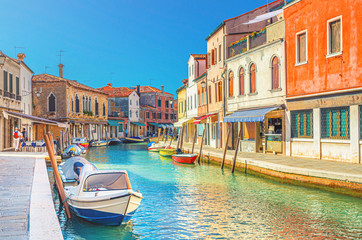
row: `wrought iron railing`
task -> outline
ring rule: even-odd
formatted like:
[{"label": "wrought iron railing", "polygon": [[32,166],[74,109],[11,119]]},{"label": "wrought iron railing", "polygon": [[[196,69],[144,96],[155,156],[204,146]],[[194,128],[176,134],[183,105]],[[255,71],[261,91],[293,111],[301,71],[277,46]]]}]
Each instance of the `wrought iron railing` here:
[{"label": "wrought iron railing", "polygon": [[4,97],[10,98],[10,92],[6,91],[4,91]]},{"label": "wrought iron railing", "polygon": [[15,99],[15,94],[14,93],[10,93],[10,97],[11,99]]},{"label": "wrought iron railing", "polygon": [[22,97],[19,95],[17,95],[16,98],[17,101],[21,101]]}]

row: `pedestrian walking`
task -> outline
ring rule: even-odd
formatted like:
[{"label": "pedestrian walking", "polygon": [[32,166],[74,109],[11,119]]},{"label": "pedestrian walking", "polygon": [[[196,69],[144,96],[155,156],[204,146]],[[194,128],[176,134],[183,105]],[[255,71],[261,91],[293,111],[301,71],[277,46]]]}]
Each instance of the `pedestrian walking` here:
[{"label": "pedestrian walking", "polygon": [[25,128],[24,127],[22,132],[23,140],[24,142],[28,141],[28,134]]},{"label": "pedestrian walking", "polygon": [[13,135],[14,143],[15,151],[18,151],[19,149],[19,145],[22,134],[21,133],[18,129],[18,127],[16,127],[14,133],[13,131]]}]

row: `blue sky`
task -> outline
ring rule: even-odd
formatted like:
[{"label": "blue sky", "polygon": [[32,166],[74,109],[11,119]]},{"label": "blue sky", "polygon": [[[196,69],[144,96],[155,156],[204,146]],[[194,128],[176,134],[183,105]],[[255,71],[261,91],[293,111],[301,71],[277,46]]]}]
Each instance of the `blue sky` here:
[{"label": "blue sky", "polygon": [[2,12],[0,19],[1,32],[0,37],[0,50],[12,57],[16,56],[14,46],[27,48],[16,50],[26,54],[26,62],[36,74],[44,73],[47,65],[47,73],[58,75],[59,50],[63,50],[64,77],[75,80],[93,87],[101,87],[110,82],[115,86],[121,86],[150,85],[156,87],[165,84],[165,90],[174,94],[176,89],[181,85],[181,80],[187,77],[187,62],[190,53],[206,53],[206,44],[205,37],[219,25],[222,20],[236,16],[260,6],[266,4],[267,0],[241,1],[232,1],[202,0],[198,1],[152,0],[101,0],[0,0]]}]

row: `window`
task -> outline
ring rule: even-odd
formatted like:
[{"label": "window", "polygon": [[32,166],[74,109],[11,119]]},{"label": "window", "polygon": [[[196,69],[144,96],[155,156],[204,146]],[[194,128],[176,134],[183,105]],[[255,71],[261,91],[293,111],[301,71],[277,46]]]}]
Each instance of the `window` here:
[{"label": "window", "polygon": [[153,116],[154,121],[156,118],[156,113],[154,111],[152,114]]},{"label": "window", "polygon": [[158,119],[162,119],[162,115],[160,111],[158,114]]},{"label": "window", "polygon": [[138,106],[138,100],[136,100],[136,106]]},{"label": "window", "polygon": [[89,99],[89,111],[92,112],[92,100],[90,96]]},{"label": "window", "polygon": [[211,86],[209,86],[209,93],[208,91],[209,98],[209,102],[210,104],[212,100],[211,95]]},{"label": "window", "polygon": [[228,87],[229,93],[229,97],[233,97],[233,72],[231,71],[229,72]]},{"label": "window", "polygon": [[19,77],[16,77],[16,95],[18,95],[19,97],[20,93],[20,87],[19,84],[20,86]]},{"label": "window", "polygon": [[76,113],[79,113],[80,110],[79,105],[79,98],[77,94],[75,97],[75,109]]},{"label": "window", "polygon": [[211,133],[212,137],[211,135],[212,139],[216,139],[216,133],[217,129],[216,128],[216,124],[214,123],[213,122],[211,126],[212,130],[212,135]]},{"label": "window", "polygon": [[96,97],[95,100],[95,115],[98,116],[99,114],[99,110],[98,101]]},{"label": "window", "polygon": [[219,63],[221,60],[221,43],[219,46]]},{"label": "window", "polygon": [[103,116],[106,116],[106,106],[104,102],[103,105]]},{"label": "window", "polygon": [[10,72],[9,74],[9,92],[12,93],[13,93],[13,76]]},{"label": "window", "polygon": [[161,103],[161,98],[159,98],[158,101],[158,107],[161,107],[162,101]]},{"label": "window", "polygon": [[200,92],[198,92],[198,105],[202,104],[201,103],[201,99]]},{"label": "window", "polygon": [[272,61],[272,89],[278,89],[280,87],[279,84],[279,61],[278,57],[274,57]]},{"label": "window", "polygon": [[71,98],[71,112],[74,112],[74,105],[73,98]]},{"label": "window", "polygon": [[298,33],[297,34],[296,51],[297,63],[303,63],[307,62],[307,33],[305,30],[304,32]]},{"label": "window", "polygon": [[328,37],[328,44],[327,42],[328,50],[328,54],[336,54],[341,52],[342,50],[342,31],[341,18],[339,17],[340,18],[328,21],[327,31]]},{"label": "window", "polygon": [[173,109],[173,101],[170,105],[171,109]]},{"label": "window", "polygon": [[[197,102],[196,95],[197,94],[194,94],[194,105],[195,103],[194,107],[196,108],[197,107],[196,100]],[[191,102],[191,104],[192,104],[192,103]]]},{"label": "window", "polygon": [[256,93],[256,69],[255,64],[251,64],[250,69],[250,93]]},{"label": "window", "polygon": [[349,107],[340,107],[336,108],[331,108],[321,109],[321,137],[323,138],[336,139],[349,139],[350,137],[349,124]]},{"label": "window", "polygon": [[150,113],[148,112],[146,112],[146,118],[149,119],[150,117]]},{"label": "window", "polygon": [[215,51],[213,48],[211,51],[211,64],[214,65],[215,63]]},{"label": "window", "polygon": [[4,82],[3,87],[4,85],[4,91],[8,91],[8,72],[4,70],[3,72],[4,78]]},{"label": "window", "polygon": [[139,117],[138,114],[138,110],[136,110],[135,112],[136,114],[137,119]]},{"label": "window", "polygon": [[[191,110],[193,105],[192,102],[192,96],[190,96],[189,100],[190,98],[190,101],[188,106]],[[185,103],[186,105],[186,100]],[[185,106],[185,108],[186,108],[186,107]]]},{"label": "window", "polygon": [[85,98],[84,94],[82,99],[83,113],[85,110]]},{"label": "window", "polygon": [[85,111],[86,111],[90,110],[88,108],[89,104],[88,97],[86,97],[85,104]]},{"label": "window", "polygon": [[215,63],[213,64],[217,64],[217,55],[218,57],[217,52],[217,48],[215,48],[215,56],[214,60],[215,58]]},{"label": "window", "polygon": [[218,87],[218,100],[219,102],[222,101],[222,82],[221,81],[217,83]]},{"label": "window", "polygon": [[48,112],[56,112],[56,98],[54,94],[52,93],[51,92],[47,98],[48,106]]},{"label": "window", "polygon": [[165,119],[168,120],[169,118],[169,114],[165,113]]},{"label": "window", "polygon": [[302,137],[311,138],[313,137],[313,110],[303,110],[299,111],[292,111],[291,114],[292,134],[292,138],[298,138]]},{"label": "window", "polygon": [[210,57],[210,53],[207,53],[207,68],[210,68],[210,64],[211,62],[210,59],[211,61]]},{"label": "window", "polygon": [[244,68],[240,68],[239,73],[239,95],[244,95],[245,93],[244,84],[245,86],[244,79]]},{"label": "window", "polygon": [[132,118],[132,110],[130,110],[130,118]]},{"label": "window", "polygon": [[132,99],[130,99],[130,105],[132,105]]},{"label": "window", "polygon": [[166,108],[169,108],[169,101],[167,100],[166,99],[165,104]]}]

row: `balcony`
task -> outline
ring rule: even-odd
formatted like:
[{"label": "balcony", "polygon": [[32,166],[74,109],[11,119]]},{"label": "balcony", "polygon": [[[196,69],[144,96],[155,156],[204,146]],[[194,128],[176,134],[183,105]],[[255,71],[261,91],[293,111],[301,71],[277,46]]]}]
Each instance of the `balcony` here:
[{"label": "balcony", "polygon": [[10,98],[10,92],[4,91],[4,97]]},{"label": "balcony", "polygon": [[247,51],[248,43],[247,45],[248,38],[246,37],[233,44],[228,47],[228,57],[232,57],[236,55],[240,54],[246,51]]},{"label": "balcony", "polygon": [[15,95],[16,96],[14,93],[10,93],[10,97],[11,99],[15,99]]},{"label": "balcony", "polygon": [[17,95],[16,98],[17,101],[21,101],[22,99],[23,98],[19,95]]},{"label": "balcony", "polygon": [[266,30],[253,34],[250,38],[249,36],[249,49],[252,49],[262,45],[266,43]]}]

